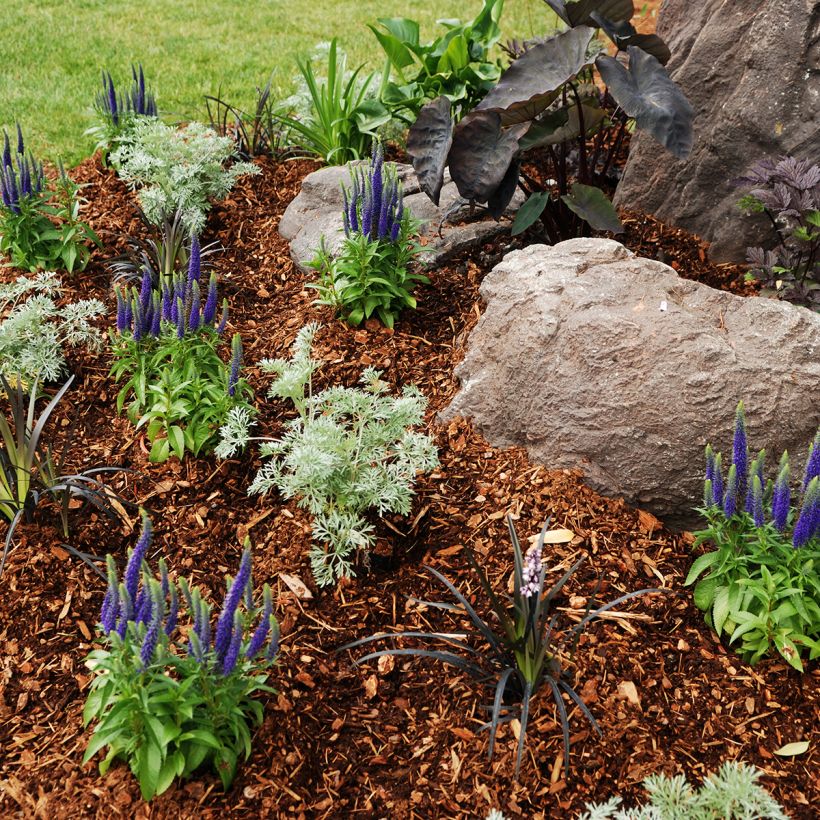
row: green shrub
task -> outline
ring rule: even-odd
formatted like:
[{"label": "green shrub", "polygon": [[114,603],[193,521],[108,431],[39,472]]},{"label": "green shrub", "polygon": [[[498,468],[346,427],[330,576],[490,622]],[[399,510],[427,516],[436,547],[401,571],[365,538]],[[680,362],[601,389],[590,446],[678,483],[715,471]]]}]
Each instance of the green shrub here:
[{"label": "green shrub", "polygon": [[301,149],[317,155],[330,165],[339,165],[367,156],[377,128],[389,122],[392,116],[382,103],[371,94],[376,74],[360,76],[364,66],[359,66],[351,74],[346,71],[346,56],[338,49],[335,37],[328,46],[326,78],[318,78],[311,59],[302,57],[297,62],[304,88],[291,99],[296,110],[288,116],[274,115],[288,131],[288,140]]},{"label": "green shrub", "polygon": [[[410,514],[413,492],[412,485],[418,471],[431,470],[439,464],[435,448],[429,437],[412,429],[422,423],[426,401],[418,389],[407,385],[398,398],[387,394],[387,385],[379,379],[379,372],[369,367],[359,379],[364,388],[332,387],[314,394],[311,380],[321,363],[311,357],[311,346],[319,325],[304,326],[295,340],[292,360],[263,360],[260,368],[277,376],[269,391],[270,397],[291,399],[299,415],[286,424],[286,433],[280,441],[263,440],[261,455],[271,459],[258,471],[248,493],[265,493],[276,487],[285,498],[294,498],[314,516],[313,538],[326,546],[314,545],[309,556],[317,585],[326,586],[341,578],[354,576],[354,559],[359,552],[367,553],[374,541],[374,527],[365,517],[366,512]],[[222,431],[223,439],[216,452],[226,458],[249,441],[249,416],[240,409],[234,410]]]},{"label": "green shrub", "polygon": [[699,790],[695,791],[681,774],[671,778],[664,775],[652,775],[643,782],[649,796],[649,802],[639,809],[621,809],[621,798],[616,797],[603,804],[589,805],[577,820],[718,820],[789,820],[781,806],[757,783],[761,773],[754,768],[741,763],[725,762],[719,771],[707,777]]},{"label": "green shrub", "polygon": [[53,272],[42,272],[33,278],[19,277],[14,283],[0,284],[0,373],[8,379],[21,378],[28,383],[38,377],[50,382],[58,379],[65,371],[64,346],[85,346],[97,350],[103,341],[100,334],[89,321],[104,313],[106,308],[98,299],[84,300],[58,307],[57,302],[61,283]]},{"label": "green shrub", "polygon": [[[265,584],[261,606],[253,601],[250,548],[247,544],[235,580],[230,578],[222,609],[211,636],[211,609],[199,589],[180,580],[178,590],[161,558],[157,579],[144,558],[151,539],[150,521],[144,516],[142,535],[120,580],[112,556],[108,555],[108,588],[100,615],[100,634],[106,648],[93,650],[86,660],[94,674],[83,716],[85,725],[98,721],[84,757],[84,763],[104,749],[108,750],[98,767],[104,775],[115,758],[125,758],[138,781],[145,801],[165,791],[177,777],[186,778],[205,765],[215,769],[226,790],[234,780],[240,756],[248,757],[251,750],[251,726],[262,722],[262,704],[251,696],[258,692],[272,692],[266,681],[279,646],[279,627],[273,614],[270,588]],[[187,632],[178,627],[180,608],[188,617]]]},{"label": "green shrub", "polygon": [[241,175],[259,173],[259,167],[249,162],[235,162],[229,167],[225,166],[234,156],[234,142],[229,138],[220,136],[203,124],[195,122],[177,130],[154,118],[142,118],[137,121],[127,135],[120,140],[110,159],[121,177],[133,189],[137,189],[140,205],[147,219],[158,226],[172,219],[178,211],[188,231],[198,235],[204,226],[206,215],[211,206],[211,199],[220,199],[228,193]]},{"label": "green shrub", "polygon": [[705,613],[707,624],[736,645],[742,658],[753,665],[775,648],[790,665],[803,672],[802,656],[807,654],[810,659],[820,657],[820,578],[816,572],[820,564],[820,430],[810,450],[802,485],[802,504],[793,507],[788,453],[783,453],[775,482],[765,480],[765,451],[761,451],[750,463],[742,401],[737,407],[732,462],[726,479],[723,474],[721,454],[708,447],[703,513],[708,527],[696,533],[696,546],[709,542],[717,548],[699,557],[692,566],[685,583],[694,585],[694,602]]},{"label": "green shrub", "polygon": [[430,43],[421,44],[419,23],[406,18],[378,18],[379,27],[369,25],[387,56],[388,64],[397,78],[384,84],[381,99],[393,114],[410,123],[414,122],[424,104],[440,96],[446,97],[460,116],[471,110],[498,81],[501,71],[498,61],[490,61],[490,50],[499,41],[501,33],[498,24],[503,8],[503,0],[484,0],[483,8],[473,20],[467,23],[456,20],[438,20],[447,32]]},{"label": "green shrub", "polygon": [[79,219],[80,200],[79,187],[68,177],[61,162],[54,192],[48,189],[42,165],[29,153],[25,153],[22,134],[18,124],[16,153],[13,158],[8,134],[4,132],[4,143],[0,173],[0,253],[7,255],[13,266],[33,272],[39,269],[61,269],[70,273],[86,268],[90,255],[87,241],[100,246],[100,240],[87,224]]}]

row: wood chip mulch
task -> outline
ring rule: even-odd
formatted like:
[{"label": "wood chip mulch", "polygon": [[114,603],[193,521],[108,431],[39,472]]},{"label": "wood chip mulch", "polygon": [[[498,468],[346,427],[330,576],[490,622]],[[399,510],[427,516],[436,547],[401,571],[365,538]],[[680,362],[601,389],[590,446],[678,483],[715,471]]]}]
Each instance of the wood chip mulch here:
[{"label": "wood chip mulch", "polygon": [[[820,674],[816,668],[802,676],[773,659],[750,669],[714,638],[681,584],[692,558],[690,535],[668,533],[653,516],[592,492],[577,474],[533,465],[522,450],[495,450],[463,419],[442,427],[435,417],[458,389],[452,370],[481,311],[478,284],[505,248],[498,241],[449,263],[419,293],[419,309],[402,317],[394,333],[376,326],[352,329],[312,305],[312,296],[276,231],[279,218],[313,163],[261,161],[262,175],[244,180],[210,216],[207,234],[226,248],[214,261],[232,310],[232,329],[242,333],[262,431],[275,436],[289,409],[265,397],[268,380],[252,365],[264,357],[286,355],[298,329],[311,320],[323,321],[316,352],[325,362],[318,385],[355,382],[363,366],[376,365],[394,387],[415,382],[429,398],[428,426],[439,446],[441,467],[420,480],[412,516],[382,522],[370,569],[332,590],[316,590],[307,559],[311,523],[302,510],[274,495],[249,498],[245,492],[259,463],[253,452],[226,464],[209,457],[149,466],[142,441],[115,409],[109,354],[71,354],[70,365],[77,378],[54,425],[57,440],[73,429],[69,467],[115,464],[141,471],[110,480],[115,490],[150,509],[156,532],[151,558],[166,555],[171,569],[218,593],[224,573],[236,571],[245,533],[254,541],[254,581],[271,583],[283,632],[282,654],[252,751],[227,794],[207,772],[144,805],[132,774],[122,763],[100,778],[95,763],[80,765],[88,737],[80,718],[91,675],[81,662],[91,646],[105,583],[63,548],[54,509],[43,508],[19,530],[0,589],[0,816],[50,818],[483,818],[493,806],[516,818],[573,818],[588,800],[642,796],[641,780],[652,772],[682,773],[696,781],[730,758],[762,768],[765,784],[796,818],[816,817],[820,785],[816,728],[820,714]],[[503,516],[513,514],[522,539],[536,532],[547,516],[576,535],[547,556],[552,578],[584,554],[587,559],[558,601],[568,618],[577,617],[601,577],[606,598],[652,585],[669,591],[632,601],[622,614],[589,627],[571,667],[576,687],[603,729],[599,740],[577,709],[571,711],[572,752],[569,778],[564,776],[561,734],[554,706],[546,694],[535,698],[521,777],[514,782],[515,725],[502,727],[493,760],[487,761],[487,733],[478,731],[489,694],[458,673],[422,659],[356,665],[336,647],[374,632],[418,628],[458,632],[464,625],[407,598],[443,599],[423,565],[443,571],[484,610],[485,602],[464,557],[469,547],[481,558],[495,586],[505,588],[511,571],[511,552]],[[130,194],[111,172],[89,159],[76,172],[88,201],[84,214],[114,253],[123,245],[117,234],[141,231]],[[629,217],[626,241],[654,258],[660,247],[682,272],[727,284],[695,240],[641,216]],[[137,537],[81,509],[72,511],[70,544],[96,556],[111,551],[121,559]],[[104,255],[97,252],[87,273],[65,278],[65,298],[94,295],[113,303]],[[784,743],[815,739],[808,752],[792,759],[774,755]]]}]

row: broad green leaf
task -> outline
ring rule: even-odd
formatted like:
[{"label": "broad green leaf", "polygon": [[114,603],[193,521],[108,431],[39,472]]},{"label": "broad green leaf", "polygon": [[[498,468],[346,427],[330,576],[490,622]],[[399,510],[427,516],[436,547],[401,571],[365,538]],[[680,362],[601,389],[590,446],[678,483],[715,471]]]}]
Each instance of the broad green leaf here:
[{"label": "broad green leaf", "polygon": [[685,586],[688,586],[694,582],[703,571],[707,569],[719,560],[721,554],[717,551],[713,551],[705,554],[696,559],[691,568],[684,583]]},{"label": "broad green leaf", "polygon": [[539,218],[548,204],[550,197],[549,192],[538,192],[531,195],[522,205],[517,212],[511,228],[511,233],[513,236],[522,233],[534,224]]},{"label": "broad green leaf", "polygon": [[589,223],[592,229],[617,233],[623,232],[623,227],[612,203],[604,193],[598,187],[574,183],[570,193],[561,197],[569,209]]}]

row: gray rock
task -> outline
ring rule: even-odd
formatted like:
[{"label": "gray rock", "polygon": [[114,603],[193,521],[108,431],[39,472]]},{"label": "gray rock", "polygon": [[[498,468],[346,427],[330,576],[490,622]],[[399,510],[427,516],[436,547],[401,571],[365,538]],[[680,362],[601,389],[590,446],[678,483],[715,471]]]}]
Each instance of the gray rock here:
[{"label": "gray rock", "polygon": [[612,240],[575,239],[552,246],[536,245],[511,253],[487,275],[480,289],[487,308],[469,338],[466,357],[456,370],[462,388],[442,415],[445,420],[457,415],[471,418],[493,446],[525,446],[534,460],[552,468],[580,468],[593,488],[653,512],[672,526],[691,526],[697,520],[692,511],[702,497],[705,443],[710,442],[730,459],[735,406],[741,398],[745,403],[751,447],[768,450],[771,470],[785,448],[800,471],[820,419],[820,314],[776,300],[737,297],[682,278],[662,263],[637,257]]},{"label": "gray rock", "polygon": [[673,55],[668,68],[695,108],[695,145],[688,160],[677,161],[646,134],[636,133],[615,203],[653,213],[662,220],[697,233],[712,243],[710,256],[717,261],[745,261],[746,247],[771,238],[770,226],[763,217],[747,218],[736,206],[742,192],[731,183],[757,161],[767,156],[790,154],[820,162],[820,3],[808,0],[664,0],[656,31],[667,41]]},{"label": "gray rock", "polygon": [[[510,220],[504,217],[499,223],[491,219],[481,208],[471,215],[467,203],[460,199],[454,184],[447,178],[440,197],[440,206],[436,207],[420,189],[412,167],[408,165],[397,165],[397,171],[404,185],[405,205],[413,216],[422,222],[422,236],[426,241],[426,250],[419,259],[428,266],[435,266],[456,253],[479,244],[509,229]],[[287,208],[279,224],[279,234],[290,242],[290,252],[293,259],[303,270],[307,270],[306,263],[313,258],[322,238],[330,251],[335,253],[342,241],[342,185],[349,186],[350,172],[347,166],[325,167],[307,176],[303,181],[300,192]],[[511,207],[516,209],[523,199],[519,191]]]}]

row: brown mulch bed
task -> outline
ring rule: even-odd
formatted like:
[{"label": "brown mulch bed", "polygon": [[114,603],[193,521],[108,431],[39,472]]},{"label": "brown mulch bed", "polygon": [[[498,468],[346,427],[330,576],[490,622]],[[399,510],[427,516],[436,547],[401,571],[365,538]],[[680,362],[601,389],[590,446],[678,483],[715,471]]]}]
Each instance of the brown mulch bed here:
[{"label": "brown mulch bed", "polygon": [[[450,262],[419,292],[419,311],[404,315],[393,333],[378,327],[352,329],[316,307],[275,228],[312,162],[263,163],[263,175],[244,180],[211,215],[206,239],[218,238],[226,250],[214,259],[223,291],[231,303],[233,329],[242,333],[262,431],[276,434],[287,407],[265,398],[267,382],[252,365],[263,357],[286,356],[297,330],[310,320],[323,321],[316,352],[325,362],[319,385],[355,382],[363,366],[376,365],[394,387],[415,382],[430,400],[428,422],[440,450],[441,467],[420,480],[412,516],[379,524],[380,542],[370,570],[332,590],[316,590],[307,560],[310,518],[275,494],[249,498],[245,492],[259,463],[253,452],[228,463],[202,458],[151,466],[131,426],[116,415],[109,353],[70,357],[77,378],[56,426],[59,434],[77,417],[71,467],[116,463],[142,472],[111,481],[124,496],[149,508],[156,530],[152,558],[165,554],[172,569],[215,592],[238,564],[243,536],[254,542],[254,581],[271,583],[283,633],[282,655],[271,681],[279,692],[266,703],[265,720],[230,792],[223,793],[214,777],[205,773],[144,805],[132,774],[120,763],[101,779],[94,764],[80,765],[87,738],[80,718],[91,675],[81,662],[90,648],[104,588],[98,576],[63,550],[53,510],[42,509],[36,522],[21,527],[0,586],[0,813],[1,817],[482,818],[495,806],[511,817],[572,818],[588,800],[641,796],[640,780],[652,772],[682,773],[697,780],[729,757],[761,767],[765,784],[797,819],[814,817],[820,795],[818,747],[797,758],[779,758],[772,753],[787,742],[810,739],[820,717],[820,672],[800,675],[776,660],[750,668],[717,641],[681,584],[691,560],[691,537],[667,533],[652,516],[590,491],[578,474],[535,466],[521,450],[495,450],[462,419],[441,427],[434,418],[458,389],[453,370],[482,308],[477,286],[503,248],[498,242]],[[576,533],[571,543],[555,547],[548,560],[555,575],[583,554],[589,557],[560,599],[568,617],[577,616],[600,576],[606,596],[654,585],[670,591],[633,601],[626,617],[601,621],[587,630],[570,671],[604,734],[599,740],[576,708],[571,714],[572,753],[569,778],[564,776],[561,734],[548,696],[536,697],[521,776],[514,782],[514,727],[502,727],[494,758],[487,762],[487,734],[478,732],[489,693],[453,671],[420,659],[357,667],[336,647],[357,638],[398,627],[457,631],[460,624],[407,598],[443,599],[422,565],[434,566],[484,605],[465,558],[467,547],[476,550],[496,587],[505,587],[512,568],[504,514],[514,515],[521,538],[536,532],[545,518]],[[699,241],[641,215],[626,215],[626,243],[646,256],[664,255],[683,274],[742,291],[735,272],[712,266]],[[106,242],[116,249],[120,232],[140,230],[129,193],[115,176],[90,159],[75,171],[89,201],[84,214]],[[81,509],[72,513],[71,545],[90,553],[123,555],[136,538]],[[66,297],[95,294],[111,304],[110,277],[97,253],[88,272],[66,279]],[[303,580],[313,597],[299,597],[283,579],[283,573]]]}]

